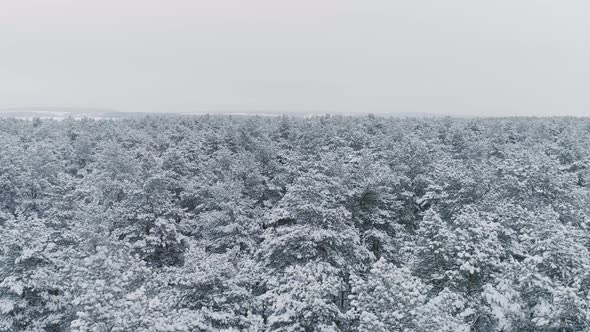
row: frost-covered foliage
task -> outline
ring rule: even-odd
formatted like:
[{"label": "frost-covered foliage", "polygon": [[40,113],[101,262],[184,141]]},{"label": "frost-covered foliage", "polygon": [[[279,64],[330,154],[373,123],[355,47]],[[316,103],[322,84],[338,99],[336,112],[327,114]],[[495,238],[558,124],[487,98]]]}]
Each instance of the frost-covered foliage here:
[{"label": "frost-covered foliage", "polygon": [[150,117],[117,121],[0,119],[0,331],[93,331],[245,331],[250,332],[445,331],[513,332],[524,331],[590,331],[590,120],[569,118],[531,119],[404,119],[373,117],[316,116],[312,118],[197,116],[193,117]]},{"label": "frost-covered foliage", "polygon": [[459,297],[450,301],[444,299],[448,291],[444,290],[430,298],[432,288],[424,283],[419,277],[413,275],[409,268],[403,267],[397,267],[381,258],[371,268],[368,272],[366,278],[354,278],[352,282],[352,310],[358,321],[357,330],[366,332],[373,331],[377,332],[384,331],[469,331],[468,325],[460,319],[470,311]]}]

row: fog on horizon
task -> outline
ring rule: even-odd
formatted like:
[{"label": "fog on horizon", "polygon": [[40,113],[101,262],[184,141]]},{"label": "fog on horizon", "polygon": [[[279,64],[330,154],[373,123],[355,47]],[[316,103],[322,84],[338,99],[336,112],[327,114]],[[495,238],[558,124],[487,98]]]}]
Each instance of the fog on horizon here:
[{"label": "fog on horizon", "polygon": [[274,111],[331,112],[418,112],[481,116],[530,115],[590,115],[590,95],[586,90],[590,85],[590,23],[587,19],[590,3],[581,0],[563,1],[533,0],[480,2],[464,0],[379,1],[319,0],[284,1],[254,0],[247,1],[133,0],[74,1],[68,0],[3,0],[0,4],[0,108],[23,107],[79,107],[156,112]]}]

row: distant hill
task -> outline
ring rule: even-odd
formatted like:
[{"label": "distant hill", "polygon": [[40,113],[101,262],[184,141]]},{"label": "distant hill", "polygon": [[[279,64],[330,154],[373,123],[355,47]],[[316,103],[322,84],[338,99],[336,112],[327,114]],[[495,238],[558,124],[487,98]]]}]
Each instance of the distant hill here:
[{"label": "distant hill", "polygon": [[110,109],[88,108],[47,107],[30,107],[26,108],[0,108],[0,118],[8,118],[6,117],[26,119],[41,118],[61,119],[72,118],[79,119],[83,118],[106,119],[118,119],[140,117],[155,113],[137,112],[122,112]]},{"label": "distant hill", "polygon": [[[285,115],[297,117],[308,117],[328,114],[333,115],[343,115],[347,116],[372,114],[369,112],[331,112],[319,111],[315,112],[311,111],[281,111],[259,110],[233,111],[219,111],[171,112],[162,112],[158,113],[148,112],[124,112],[110,109],[92,108],[54,107],[17,107],[13,108],[0,108],[0,118],[14,118],[27,119],[40,118],[63,119],[70,118],[79,119],[83,118],[104,119],[121,119],[142,117],[150,115],[154,116],[170,116],[181,115],[179,116],[203,115],[207,114],[214,115],[253,116],[278,116]],[[378,116],[409,118],[421,118],[442,117],[447,115],[441,114],[417,112],[375,112],[374,114]]]}]

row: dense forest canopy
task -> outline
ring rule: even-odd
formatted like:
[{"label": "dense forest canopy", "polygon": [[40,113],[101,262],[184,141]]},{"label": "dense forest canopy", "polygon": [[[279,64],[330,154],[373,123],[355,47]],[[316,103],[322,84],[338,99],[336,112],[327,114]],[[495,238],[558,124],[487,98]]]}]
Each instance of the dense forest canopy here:
[{"label": "dense forest canopy", "polygon": [[308,118],[204,116],[192,117],[151,117],[123,120],[0,120],[0,331],[331,331],[449,331],[590,331],[590,189],[590,119],[576,118],[434,119],[405,119],[370,116],[325,116]]}]

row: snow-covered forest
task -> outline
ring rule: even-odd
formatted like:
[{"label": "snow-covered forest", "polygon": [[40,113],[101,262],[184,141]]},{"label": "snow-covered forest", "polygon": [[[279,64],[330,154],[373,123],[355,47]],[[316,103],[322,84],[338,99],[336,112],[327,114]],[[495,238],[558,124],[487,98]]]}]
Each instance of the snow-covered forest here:
[{"label": "snow-covered forest", "polygon": [[449,331],[590,331],[590,118],[423,119],[325,115],[310,118],[205,116],[183,117],[150,117],[121,120],[0,120],[0,331],[281,331],[286,332],[335,331]]}]

